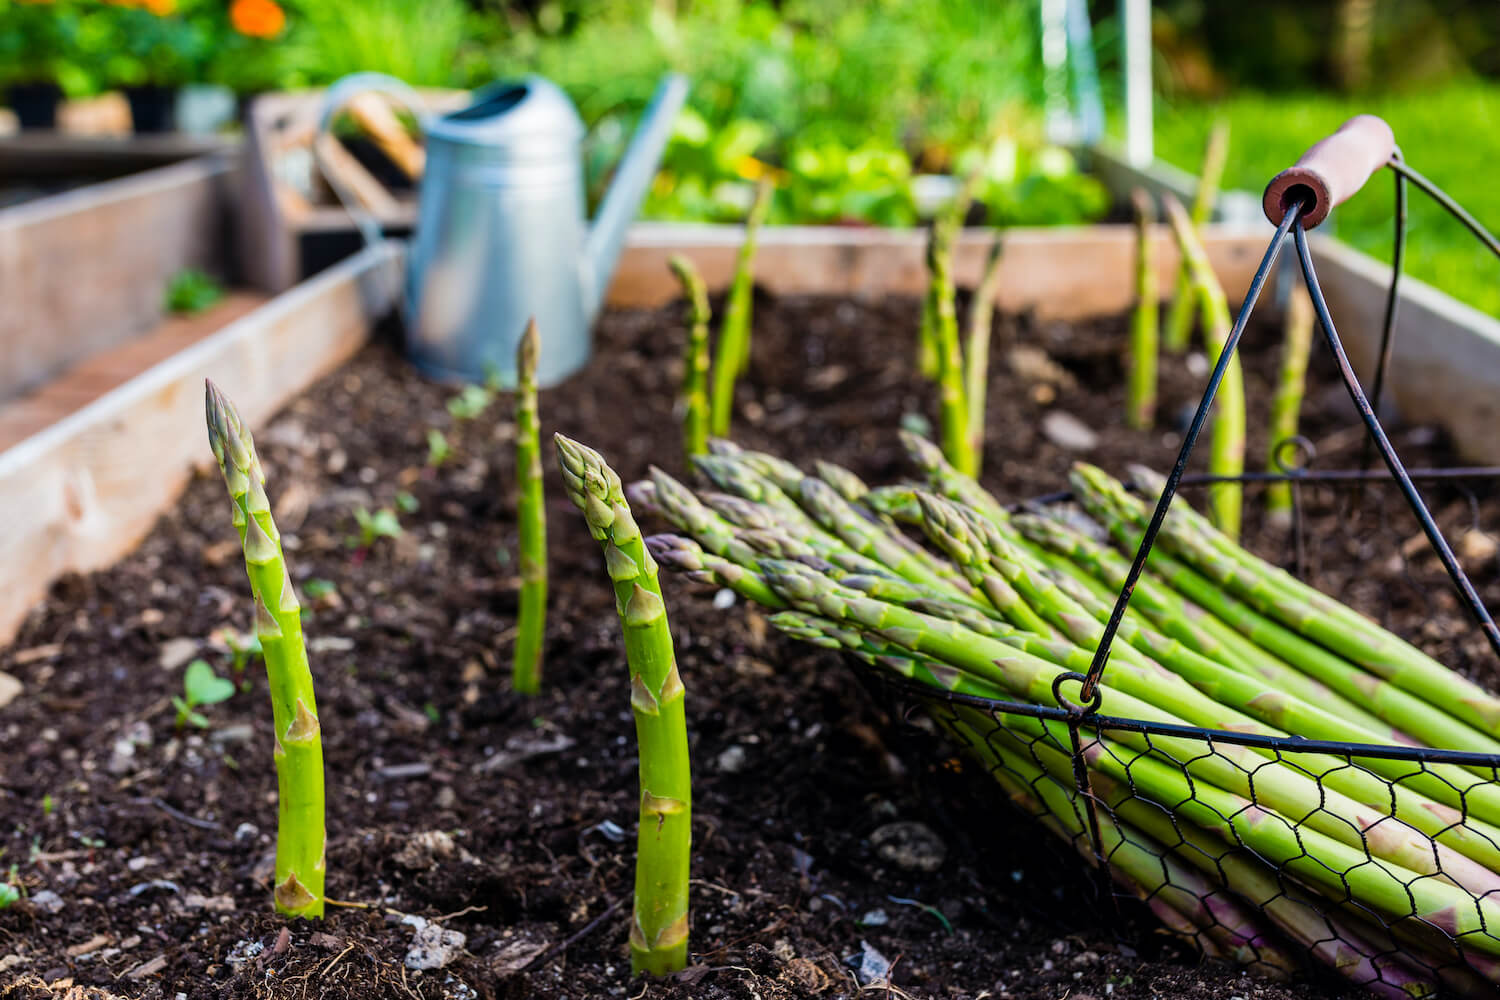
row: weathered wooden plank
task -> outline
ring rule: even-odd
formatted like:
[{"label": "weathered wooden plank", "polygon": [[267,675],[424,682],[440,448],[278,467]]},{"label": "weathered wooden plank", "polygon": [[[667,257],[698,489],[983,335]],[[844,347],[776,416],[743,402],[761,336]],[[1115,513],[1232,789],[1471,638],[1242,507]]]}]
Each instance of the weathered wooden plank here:
[{"label": "weathered wooden plank", "polygon": [[0,210],[0,289],[4,289],[4,308],[0,310],[0,400],[10,398],[79,360],[153,327],[162,317],[162,294],[171,275],[186,267],[220,269],[225,246],[223,227],[227,182],[233,167],[226,159],[209,157],[169,166]]},{"label": "weathered wooden plank", "polygon": [[[1388,391],[1404,420],[1441,425],[1449,432],[1466,461],[1500,464],[1500,322],[1413,278],[1403,276],[1392,360],[1387,381]],[[1315,266],[1335,325],[1358,374],[1368,389],[1374,373],[1390,275],[1390,267],[1328,237],[1311,235]],[[1474,253],[1477,267],[1495,264],[1476,242]],[[1357,419],[1351,403],[1350,422]]]},{"label": "weathered wooden plank", "polygon": [[214,333],[268,301],[265,295],[237,292],[199,315],[169,318],[152,331],[86,359],[40,387],[12,401],[0,404],[0,452],[68,415],[158,363]]},{"label": "weathered wooden plank", "polygon": [[[997,306],[1010,311],[1034,310],[1042,318],[1070,319],[1124,310],[1133,303],[1133,232],[1130,226],[1097,226],[1084,228],[1020,229],[1003,233],[1004,251]],[[854,230],[818,227],[767,227],[762,233],[756,265],[756,283],[774,294],[827,294],[869,298],[888,294],[917,295],[926,287],[925,232],[916,230]],[[723,290],[729,283],[744,230],[739,226],[635,225],[608,294],[608,304],[617,307],[652,307],[677,298],[680,289],[666,266],[669,256],[680,252],[693,259],[711,290]],[[1248,285],[1266,242],[1260,227],[1209,226],[1204,233],[1209,254],[1232,299],[1239,296]],[[992,230],[965,230],[955,249],[955,277],[960,287],[977,285],[995,236]],[[1163,227],[1158,234],[1158,263],[1164,288],[1178,263],[1175,248]]]},{"label": "weathered wooden plank", "polygon": [[203,378],[212,376],[224,386],[251,425],[257,425],[316,378],[343,362],[366,341],[372,325],[395,302],[402,254],[397,244],[386,244],[365,251],[150,368],[57,423],[0,454],[0,507],[7,519],[0,546],[0,641],[8,641],[29,609],[61,573],[102,568],[128,553],[181,491],[195,467],[211,461],[203,428]]}]

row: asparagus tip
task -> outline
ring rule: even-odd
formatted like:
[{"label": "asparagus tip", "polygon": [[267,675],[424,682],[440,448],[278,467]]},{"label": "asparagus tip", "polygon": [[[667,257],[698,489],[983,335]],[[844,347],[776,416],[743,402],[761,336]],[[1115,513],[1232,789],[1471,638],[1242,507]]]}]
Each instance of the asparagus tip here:
[{"label": "asparagus tip", "polygon": [[537,366],[539,354],[539,334],[536,320],[533,315],[528,321],[517,348],[517,364],[518,372],[534,372]]}]

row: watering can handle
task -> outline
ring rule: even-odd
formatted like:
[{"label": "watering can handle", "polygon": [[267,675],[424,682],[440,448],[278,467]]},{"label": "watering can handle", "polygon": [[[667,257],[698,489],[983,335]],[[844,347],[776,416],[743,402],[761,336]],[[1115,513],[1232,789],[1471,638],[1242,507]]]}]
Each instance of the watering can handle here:
[{"label": "watering can handle", "polygon": [[[419,127],[424,128],[429,114],[420,96],[412,87],[396,77],[376,72],[359,72],[342,77],[325,92],[318,116],[316,135],[319,139],[327,132],[336,113],[352,99],[362,93],[377,92],[393,97],[406,107],[416,119]],[[325,178],[359,230],[366,245],[372,246],[382,241],[381,225],[335,175],[325,169]]]},{"label": "watering can handle", "polygon": [[1323,221],[1331,209],[1356,194],[1373,173],[1390,161],[1396,149],[1394,134],[1390,126],[1378,116],[1363,114],[1349,119],[1338,130],[1311,146],[1293,166],[1276,175],[1266,187],[1263,198],[1264,212],[1273,225],[1279,225],[1294,199],[1311,200],[1312,204],[1304,210],[1300,220],[1305,229],[1311,229]]}]

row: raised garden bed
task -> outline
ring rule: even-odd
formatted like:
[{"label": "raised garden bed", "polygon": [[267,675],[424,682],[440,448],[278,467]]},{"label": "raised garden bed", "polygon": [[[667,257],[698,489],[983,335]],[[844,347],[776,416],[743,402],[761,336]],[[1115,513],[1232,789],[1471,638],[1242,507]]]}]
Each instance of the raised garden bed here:
[{"label": "raised garden bed", "polygon": [[[65,979],[120,995],[635,996],[623,949],[636,801],[627,682],[608,585],[581,521],[549,477],[553,592],[545,693],[535,701],[512,696],[505,680],[517,593],[511,428],[502,403],[461,425],[444,408],[453,391],[422,382],[385,343],[372,344],[271,417],[302,379],[329,369],[363,340],[392,259],[356,261],[117,391],[152,418],[114,417],[107,397],[69,420],[83,445],[68,453],[60,429],[0,456],[0,472],[18,455],[99,457],[122,475],[87,507],[96,539],[141,534],[173,485],[128,508],[142,466],[179,469],[209,458],[199,421],[201,375],[220,377],[254,425],[296,581],[328,580],[309,622],[329,762],[329,895],[364,908],[333,908],[323,925],[285,925],[268,911],[272,772],[264,677],[210,712],[209,731],[176,733],[168,700],[193,655],[230,670],[216,630],[249,626],[249,603],[219,481],[201,475],[119,566],[61,580],[25,618],[0,663],[22,689],[0,712],[0,792],[8,822],[1,861],[16,863],[33,901],[0,914],[2,975],[41,996]],[[1054,853],[926,733],[889,717],[840,658],[783,640],[753,611],[715,607],[712,593],[665,578],[687,696],[696,776],[693,967],[680,981],[649,985],[648,996],[852,996],[860,990],[844,960],[874,950],[895,961],[894,986],[913,996],[1331,996],[1329,986],[1265,984],[1178,950],[1141,912],[1094,898],[1077,857]],[[739,400],[736,438],[787,456],[835,459],[875,482],[906,471],[894,430],[906,413],[933,414],[932,392],[912,371],[921,241],[830,245],[767,234],[753,363]],[[1097,231],[1014,238],[1014,274],[1073,275],[1050,288],[1018,279],[1003,296],[991,387],[985,484],[1015,501],[1059,488],[1070,459],[1166,465],[1202,380],[1179,361],[1165,366],[1160,429],[1141,435],[1118,428],[1128,234]],[[602,449],[628,478],[655,462],[682,472],[673,406],[684,321],[661,262],[667,250],[647,239],[624,260],[591,366],[541,399],[544,433],[562,429]],[[1314,581],[1491,685],[1497,676],[1393,494],[1373,490],[1352,531],[1340,494],[1305,491]],[[1326,365],[1316,368],[1303,425],[1329,467],[1358,460],[1354,415]],[[1245,340],[1252,456],[1259,454],[1278,334],[1264,322]],[[420,974],[402,965],[414,933],[399,914],[436,918],[466,939],[452,965]],[[1427,491],[1449,536],[1500,523],[1497,498],[1448,486]],[[351,548],[355,508],[397,507],[399,491],[416,500],[401,537]],[[1413,467],[1455,460],[1443,432],[1408,426],[1395,440]],[[1254,237],[1224,237],[1217,252],[1232,290],[1254,263]],[[1085,451],[1061,448],[1046,416],[1062,412],[1098,435]],[[1284,556],[1286,536],[1250,517],[1251,548]],[[429,468],[426,429],[442,429],[457,453],[446,466]],[[1494,555],[1468,567],[1489,602],[1500,598]],[[695,252],[706,275],[727,273],[733,242]],[[961,284],[984,254],[978,241],[959,251]]]}]

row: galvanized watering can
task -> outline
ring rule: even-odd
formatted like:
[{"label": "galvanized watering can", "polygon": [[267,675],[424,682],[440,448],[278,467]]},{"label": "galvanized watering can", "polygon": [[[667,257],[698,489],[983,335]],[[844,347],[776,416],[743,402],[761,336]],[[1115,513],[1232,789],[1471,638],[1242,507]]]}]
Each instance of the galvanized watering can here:
[{"label": "galvanized watering can", "polygon": [[472,106],[425,121],[426,167],[421,184],[418,220],[409,259],[406,294],[408,355],[425,373],[444,380],[479,381],[493,372],[503,381],[513,379],[515,347],[529,318],[535,316],[542,337],[538,376],[541,385],[556,383],[582,366],[590,356],[590,328],[614,270],[628,228],[651,181],[686,92],[686,80],[673,75],[662,82],[591,225],[586,218],[581,146],[585,127],[571,102],[557,86],[536,76],[481,91]]}]

